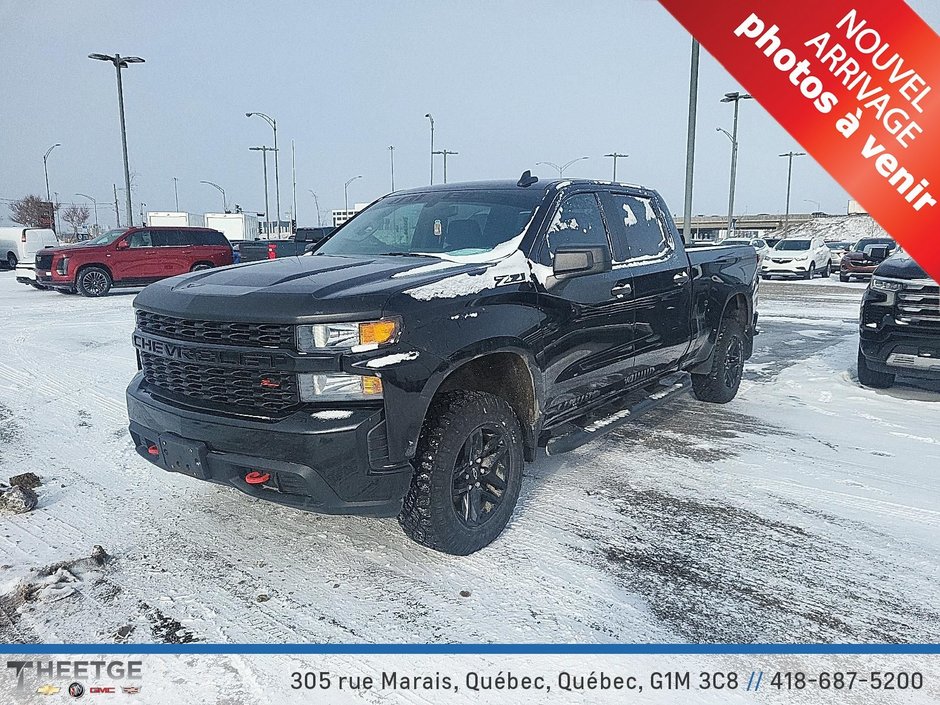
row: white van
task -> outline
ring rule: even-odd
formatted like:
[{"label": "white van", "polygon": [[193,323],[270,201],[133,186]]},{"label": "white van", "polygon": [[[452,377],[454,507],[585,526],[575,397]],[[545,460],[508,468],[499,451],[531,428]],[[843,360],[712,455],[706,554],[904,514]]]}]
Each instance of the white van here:
[{"label": "white van", "polygon": [[34,284],[36,279],[35,272],[35,258],[36,252],[45,248],[59,246],[58,238],[53,230],[45,228],[0,227],[0,263],[4,263],[9,267],[16,270],[16,280],[28,284]]}]

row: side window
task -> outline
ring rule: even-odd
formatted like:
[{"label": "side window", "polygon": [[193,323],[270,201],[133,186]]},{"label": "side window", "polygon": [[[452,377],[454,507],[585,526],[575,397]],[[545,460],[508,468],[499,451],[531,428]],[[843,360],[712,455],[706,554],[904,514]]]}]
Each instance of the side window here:
[{"label": "side window", "polygon": [[153,247],[154,245],[151,231],[137,231],[128,238],[129,248],[142,248]]},{"label": "side window", "polygon": [[615,262],[642,259],[655,259],[668,257],[673,249],[673,244],[650,198],[618,193],[610,193],[605,200],[608,221],[611,225]]},{"label": "side window", "polygon": [[576,245],[609,247],[609,242],[597,198],[594,194],[585,193],[571,196],[565,199],[558,208],[547,230],[541,258],[544,264],[550,264],[558,247]]}]

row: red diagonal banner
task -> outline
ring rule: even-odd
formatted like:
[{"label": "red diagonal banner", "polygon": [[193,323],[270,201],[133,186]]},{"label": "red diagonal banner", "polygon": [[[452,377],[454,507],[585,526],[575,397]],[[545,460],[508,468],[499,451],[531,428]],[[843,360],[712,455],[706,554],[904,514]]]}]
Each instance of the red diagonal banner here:
[{"label": "red diagonal banner", "polygon": [[681,22],[763,107],[891,234],[934,279],[940,281],[940,38],[903,0],[660,0],[661,4]]}]

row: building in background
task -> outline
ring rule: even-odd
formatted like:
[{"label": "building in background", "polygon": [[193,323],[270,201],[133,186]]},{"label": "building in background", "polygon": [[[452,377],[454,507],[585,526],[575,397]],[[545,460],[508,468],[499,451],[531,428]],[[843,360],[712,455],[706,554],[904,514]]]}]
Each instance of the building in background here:
[{"label": "building in background", "polygon": [[369,205],[368,203],[356,203],[353,209],[348,210],[342,209],[336,209],[332,210],[332,223],[334,228],[344,223],[360,211]]}]

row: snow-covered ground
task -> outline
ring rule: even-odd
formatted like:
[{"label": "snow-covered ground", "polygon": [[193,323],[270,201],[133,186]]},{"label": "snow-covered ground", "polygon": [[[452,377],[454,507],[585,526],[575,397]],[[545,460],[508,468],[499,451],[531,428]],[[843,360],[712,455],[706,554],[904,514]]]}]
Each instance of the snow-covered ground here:
[{"label": "snow-covered ground", "polygon": [[[160,471],[136,456],[126,430],[124,387],[135,372],[130,292],[95,300],[31,290],[3,270],[0,274],[0,479],[30,471],[42,476],[37,510],[0,517],[0,642],[208,641],[213,642],[648,642],[937,642],[940,634],[940,386],[918,385],[879,391],[860,388],[854,377],[857,305],[863,285],[828,285],[824,282],[767,282],[761,284],[761,331],[739,398],[724,407],[682,399],[575,452],[530,464],[517,511],[505,534],[493,546],[466,558],[444,556],[409,542],[393,520],[319,516],[264,503],[231,490]],[[101,566],[89,559],[96,544],[112,557]]]}]

